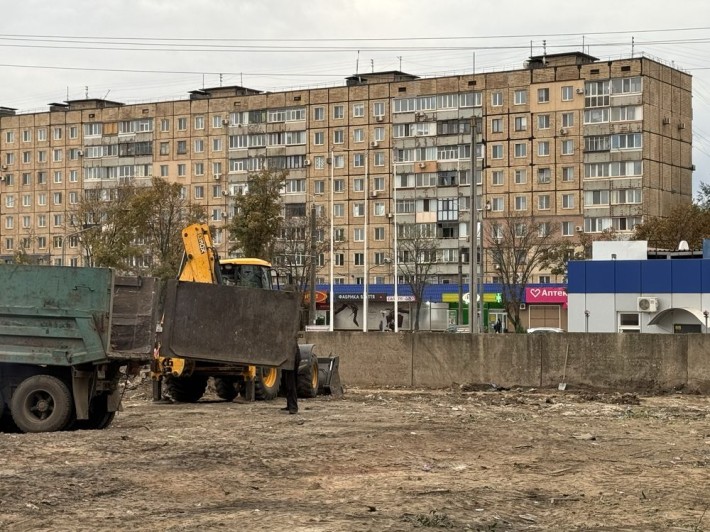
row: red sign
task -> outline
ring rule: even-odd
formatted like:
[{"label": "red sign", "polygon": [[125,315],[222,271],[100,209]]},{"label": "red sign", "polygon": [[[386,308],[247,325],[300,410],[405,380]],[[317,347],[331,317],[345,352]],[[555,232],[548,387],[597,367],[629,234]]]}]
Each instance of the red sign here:
[{"label": "red sign", "polygon": [[567,304],[567,293],[565,288],[561,287],[541,287],[537,288],[525,287],[525,301],[527,304],[546,303]]},{"label": "red sign", "polygon": [[[327,301],[328,293],[320,291],[315,291],[315,300],[316,304],[324,303]],[[305,304],[310,304],[310,292],[306,291],[303,295],[303,300]]]}]

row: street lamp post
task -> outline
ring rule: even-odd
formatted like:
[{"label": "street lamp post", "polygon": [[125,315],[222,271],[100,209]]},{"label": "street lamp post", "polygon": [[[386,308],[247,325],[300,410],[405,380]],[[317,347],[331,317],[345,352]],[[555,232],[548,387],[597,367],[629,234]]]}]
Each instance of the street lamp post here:
[{"label": "street lamp post", "polygon": [[309,322],[314,326],[316,322],[316,298],[315,293],[316,271],[316,264],[317,260],[316,251],[316,205],[312,202],[310,212],[311,216],[310,223],[310,255],[309,304]]},{"label": "street lamp post", "polygon": [[66,248],[67,239],[81,234],[88,231],[95,229],[101,225],[97,224],[94,224],[86,226],[82,229],[65,235],[62,242],[62,258],[61,262],[62,266],[65,266]]}]

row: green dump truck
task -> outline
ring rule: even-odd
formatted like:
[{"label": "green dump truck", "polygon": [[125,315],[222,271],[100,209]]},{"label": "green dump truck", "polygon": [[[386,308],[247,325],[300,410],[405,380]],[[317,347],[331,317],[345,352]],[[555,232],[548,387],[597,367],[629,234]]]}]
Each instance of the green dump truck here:
[{"label": "green dump truck", "polygon": [[119,384],[122,369],[133,362],[144,363],[152,356],[160,286],[155,278],[117,278],[110,269],[57,267],[1,264],[0,269],[0,417],[5,427],[15,425],[21,432],[47,432],[70,428],[85,429],[102,429],[109,425],[120,405],[121,391]]}]

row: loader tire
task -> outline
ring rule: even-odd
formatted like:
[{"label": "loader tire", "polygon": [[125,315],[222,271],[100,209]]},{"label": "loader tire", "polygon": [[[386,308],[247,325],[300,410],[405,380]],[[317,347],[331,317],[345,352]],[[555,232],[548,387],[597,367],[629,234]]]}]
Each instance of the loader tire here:
[{"label": "loader tire", "polygon": [[276,398],[278,394],[281,380],[281,370],[278,368],[257,367],[255,382],[255,398],[258,400],[272,400]]},{"label": "loader tire", "polygon": [[186,377],[180,377],[168,376],[166,380],[166,385],[170,396],[175,402],[193,403],[197,402],[205,393],[207,382],[207,377],[202,375],[193,375]]},{"label": "loader tire", "polygon": [[319,381],[318,360],[316,355],[311,354],[308,366],[298,373],[297,378],[297,393],[298,397],[307,398],[314,398],[317,396],[319,385]]},{"label": "loader tire", "polygon": [[237,397],[238,393],[237,387],[234,385],[236,384],[234,379],[228,378],[215,377],[214,380],[215,389],[216,393],[220,399],[227,401],[232,401]]},{"label": "loader tire", "polygon": [[10,403],[12,419],[20,430],[25,433],[52,432],[64,429],[70,423],[73,413],[73,402],[71,393],[68,386],[58,378],[48,375],[35,375],[27,378],[18,385],[13,395]]}]

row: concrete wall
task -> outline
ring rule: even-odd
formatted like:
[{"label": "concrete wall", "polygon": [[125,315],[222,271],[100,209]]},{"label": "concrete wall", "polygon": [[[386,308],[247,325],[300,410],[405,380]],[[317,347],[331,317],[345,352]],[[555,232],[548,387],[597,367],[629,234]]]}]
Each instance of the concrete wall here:
[{"label": "concrete wall", "polygon": [[346,385],[365,386],[405,386],[437,388],[460,384],[495,384],[503,386],[553,387],[564,381],[572,388],[577,386],[623,390],[670,390],[680,388],[710,393],[710,335],[620,334],[483,334],[477,335],[423,332],[414,333],[307,332],[304,341],[316,344],[316,352],[321,356],[332,354],[340,356],[341,379]]}]

